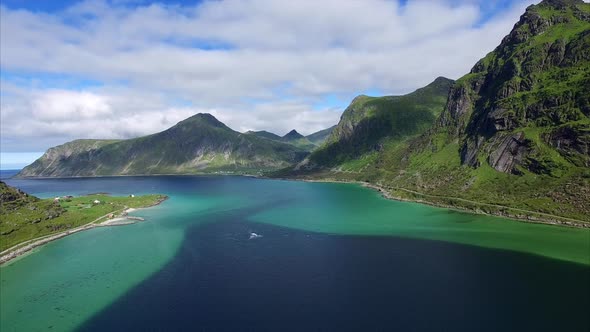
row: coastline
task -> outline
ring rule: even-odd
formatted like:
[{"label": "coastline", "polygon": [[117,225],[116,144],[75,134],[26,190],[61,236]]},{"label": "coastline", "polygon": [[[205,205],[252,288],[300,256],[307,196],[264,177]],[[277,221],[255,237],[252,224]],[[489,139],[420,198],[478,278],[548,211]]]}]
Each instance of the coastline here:
[{"label": "coastline", "polygon": [[[79,178],[134,177],[171,176],[236,176],[262,179],[330,183],[342,183],[357,184],[378,191],[384,198],[397,201],[418,203],[462,212],[506,218],[516,221],[565,227],[582,228],[590,228],[590,222],[534,211],[527,210],[505,206],[479,202],[455,197],[444,197],[422,193],[403,188],[385,188],[379,185],[367,182],[359,181],[331,179],[326,178],[322,179],[316,179],[275,177],[270,177],[263,175],[249,174],[245,173],[239,174],[225,174],[205,173],[177,174],[174,173],[170,174],[140,174],[81,176],[59,177],[21,177],[13,176],[14,179],[56,179]],[[496,211],[487,211],[477,208],[471,208],[437,202],[430,200],[416,198],[416,199],[393,195],[392,190],[401,191],[424,197],[434,197],[443,199],[459,201],[473,205],[484,207],[491,207],[508,211],[516,211],[521,213],[512,213]]]},{"label": "coastline", "polygon": [[[33,250],[46,244],[51,242],[76,233],[98,227],[109,227],[130,225],[146,220],[140,217],[128,216],[126,214],[142,209],[146,209],[160,204],[169,198],[165,195],[164,198],[157,201],[153,204],[139,208],[125,208],[116,212],[111,212],[100,217],[83,225],[54,234],[47,235],[19,243],[12,247],[0,252],[0,267],[15,259],[25,254],[29,253]],[[120,213],[121,215],[112,219],[108,219],[108,216],[115,213]],[[106,220],[99,222],[105,218]]]},{"label": "coastline", "polygon": [[[294,181],[328,183],[338,183],[355,184],[372,189],[380,193],[383,198],[396,201],[407,202],[429,205],[435,207],[444,208],[461,212],[505,218],[520,222],[549,225],[561,227],[567,227],[585,229],[590,228],[590,222],[538,212],[504,206],[478,202],[454,197],[444,197],[426,194],[402,188],[386,188],[379,185],[367,182],[357,181],[347,181],[332,179],[313,179],[291,178],[276,178],[281,180]],[[488,212],[481,209],[473,209],[431,201],[423,199],[414,199],[393,195],[392,190],[398,190],[425,197],[429,196],[443,198],[450,200],[455,200],[484,207],[492,207],[521,213],[495,212]]]}]

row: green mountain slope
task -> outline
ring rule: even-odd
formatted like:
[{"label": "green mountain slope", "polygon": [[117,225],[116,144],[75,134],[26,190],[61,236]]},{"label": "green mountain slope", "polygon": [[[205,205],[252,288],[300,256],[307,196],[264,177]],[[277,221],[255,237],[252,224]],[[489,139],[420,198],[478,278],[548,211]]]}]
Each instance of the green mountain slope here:
[{"label": "green mountain slope", "polygon": [[318,146],[322,145],[327,138],[329,137],[336,125],[333,126],[328,128],[311,134],[306,136],[306,137],[309,141]]},{"label": "green mountain slope", "polygon": [[114,142],[86,140],[75,141],[50,149],[40,158],[16,175],[20,177],[83,176],[153,174],[186,174],[208,172],[256,172],[285,167],[305,157],[306,152],[291,145],[249,135],[242,134],[232,130],[209,114],[197,114],[160,133],[138,138]]},{"label": "green mountain slope", "polygon": [[451,88],[446,105],[433,126],[417,137],[392,137],[389,124],[382,120],[370,128],[386,127],[380,134],[357,125],[371,121],[371,114],[356,100],[347,110],[329,140],[335,148],[316,151],[290,175],[317,178],[365,181],[386,187],[393,196],[517,217],[525,217],[563,222],[569,222],[566,218],[590,222],[590,4],[573,0],[546,0],[528,8],[512,31],[495,50],[479,61],[468,74],[458,80]]},{"label": "green mountain slope", "polygon": [[311,170],[339,165],[351,161],[355,163],[358,158],[366,154],[376,153],[382,149],[385,142],[392,139],[402,139],[422,133],[434,124],[437,117],[442,111],[451,85],[454,81],[440,77],[427,86],[409,94],[402,96],[371,97],[363,95],[356,97],[343,113],[337,126],[333,129],[321,148],[313,152],[307,160],[300,166]]}]

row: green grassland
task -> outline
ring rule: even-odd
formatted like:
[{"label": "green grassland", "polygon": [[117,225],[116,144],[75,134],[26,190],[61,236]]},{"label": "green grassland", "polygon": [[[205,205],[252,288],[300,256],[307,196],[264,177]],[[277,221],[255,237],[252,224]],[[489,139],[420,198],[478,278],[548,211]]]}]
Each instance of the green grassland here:
[{"label": "green grassland", "polygon": [[[91,195],[61,199],[57,202],[52,199],[41,199],[28,195],[9,201],[3,201],[0,211],[0,250],[4,250],[25,241],[52,234],[61,232],[96,221],[100,218],[111,213],[116,215],[128,208],[140,208],[157,204],[166,198],[162,195],[149,195],[133,197],[117,197],[104,194]],[[95,199],[101,203],[94,204]],[[4,190],[8,187],[4,185]],[[99,221],[107,220],[104,218]]]}]

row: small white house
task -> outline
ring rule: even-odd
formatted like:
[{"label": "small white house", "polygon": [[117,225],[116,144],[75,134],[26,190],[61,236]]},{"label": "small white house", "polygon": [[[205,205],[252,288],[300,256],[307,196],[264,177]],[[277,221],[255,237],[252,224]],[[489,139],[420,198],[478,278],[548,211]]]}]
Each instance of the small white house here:
[{"label": "small white house", "polygon": [[59,202],[60,201],[60,197],[55,197],[54,200],[54,202]]},{"label": "small white house", "polygon": [[102,203],[98,200],[94,200],[93,204],[94,203],[95,204],[99,204]]}]

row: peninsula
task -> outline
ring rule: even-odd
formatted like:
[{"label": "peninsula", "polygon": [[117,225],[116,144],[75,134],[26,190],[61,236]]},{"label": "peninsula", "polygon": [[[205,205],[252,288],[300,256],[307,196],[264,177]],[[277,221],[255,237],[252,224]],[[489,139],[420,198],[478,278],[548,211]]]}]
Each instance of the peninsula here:
[{"label": "peninsula", "polygon": [[46,199],[41,199],[14,188],[0,181],[0,251],[0,264],[4,263],[41,245],[77,232],[101,226],[115,226],[129,224],[144,220],[142,218],[129,216],[128,213],[136,209],[149,207],[159,204],[168,196],[156,194],[139,196],[131,195],[124,197],[112,196],[102,193],[76,197],[72,196],[64,196]]}]

